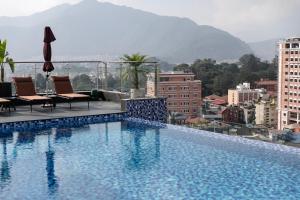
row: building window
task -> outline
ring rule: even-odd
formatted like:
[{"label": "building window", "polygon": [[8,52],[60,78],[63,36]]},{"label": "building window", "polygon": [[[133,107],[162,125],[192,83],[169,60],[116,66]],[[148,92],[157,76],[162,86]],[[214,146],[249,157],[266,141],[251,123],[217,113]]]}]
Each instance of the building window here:
[{"label": "building window", "polygon": [[169,77],[160,77],[160,82],[164,82],[169,81]]},{"label": "building window", "polygon": [[292,48],[299,48],[299,43],[292,43]]}]

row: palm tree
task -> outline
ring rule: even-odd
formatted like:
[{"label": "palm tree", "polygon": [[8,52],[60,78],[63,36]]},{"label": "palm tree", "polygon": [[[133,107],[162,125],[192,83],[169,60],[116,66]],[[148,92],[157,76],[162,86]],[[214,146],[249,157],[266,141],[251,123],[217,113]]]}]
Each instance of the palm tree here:
[{"label": "palm tree", "polygon": [[4,63],[6,62],[8,63],[10,67],[12,72],[14,72],[15,68],[15,66],[12,58],[8,57],[9,53],[7,52],[6,47],[7,41],[5,40],[1,41],[0,39],[0,67],[1,71],[0,69],[1,76],[0,81],[3,82],[4,82]]},{"label": "palm tree", "polygon": [[142,64],[146,62],[147,57],[146,55],[142,55],[138,53],[130,55],[125,54],[121,59],[122,60],[129,63],[129,67],[125,70],[122,76],[123,76],[123,78],[127,80],[130,79],[132,80],[132,84],[134,87],[134,89],[140,89],[139,86],[139,75],[145,75],[146,71],[146,70],[141,67]]}]

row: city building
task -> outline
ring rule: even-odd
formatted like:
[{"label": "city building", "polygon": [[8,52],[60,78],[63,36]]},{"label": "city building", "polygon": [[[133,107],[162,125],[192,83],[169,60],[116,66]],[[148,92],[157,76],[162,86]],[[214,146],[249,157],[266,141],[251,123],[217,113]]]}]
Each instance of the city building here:
[{"label": "city building", "polygon": [[271,99],[269,100],[262,100],[256,103],[255,106],[255,121],[257,125],[263,125],[270,128],[273,128],[277,126],[277,112],[276,103],[275,99]]},{"label": "city building", "polygon": [[259,98],[259,94],[263,91],[260,89],[251,89],[250,87],[250,83],[244,83],[236,86],[236,89],[229,89],[228,92],[228,104],[231,105],[238,105],[255,100],[256,100]]},{"label": "city building", "polygon": [[[194,117],[198,116],[201,106],[201,92],[202,88],[200,80],[194,80],[195,76],[193,73],[175,72],[164,72],[157,75],[159,76],[158,95],[167,98],[167,105],[169,112],[176,112],[185,114],[188,117]],[[154,74],[149,74],[147,82],[147,96],[154,96],[155,89],[154,78],[153,79]]]},{"label": "city building", "polygon": [[279,60],[278,62],[279,66],[278,77],[278,129],[282,130],[292,124],[300,124],[300,47],[299,49],[300,43],[300,38],[291,38],[289,39],[283,40],[279,42]]},{"label": "city building", "polygon": [[258,81],[256,81],[254,85],[255,89],[260,89],[262,88],[266,90],[268,94],[270,94],[272,96],[277,96],[277,90],[278,82],[275,80],[262,79]]},{"label": "city building", "polygon": [[209,101],[213,104],[216,105],[220,105],[224,106],[228,104],[228,98],[227,94],[226,96],[219,96],[214,94],[212,95],[207,96],[202,100]]},{"label": "city building", "polygon": [[244,111],[244,122],[247,124],[253,124],[254,121],[255,123],[255,104],[252,102],[247,102],[245,103],[241,105],[240,104],[240,108]]},{"label": "city building", "polygon": [[223,97],[216,95],[209,95],[211,96],[206,96],[203,100],[202,105],[201,116],[203,119],[212,120],[222,120],[222,116],[221,112],[226,108],[227,102],[227,96]]},{"label": "city building", "polygon": [[221,112],[222,116],[222,118],[223,122],[230,123],[236,123],[243,124],[245,123],[244,110],[238,106],[232,105],[230,106],[229,106]]}]

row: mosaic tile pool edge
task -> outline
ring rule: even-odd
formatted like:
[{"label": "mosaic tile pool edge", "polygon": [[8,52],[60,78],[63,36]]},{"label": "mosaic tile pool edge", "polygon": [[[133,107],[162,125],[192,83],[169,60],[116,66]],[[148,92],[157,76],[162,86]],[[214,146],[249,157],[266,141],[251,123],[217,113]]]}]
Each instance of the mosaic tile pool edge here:
[{"label": "mosaic tile pool edge", "polygon": [[24,121],[12,122],[4,123],[0,123],[0,134],[3,134],[16,131],[36,131],[43,130],[51,128],[59,128],[76,127],[85,125],[89,124],[93,124],[105,122],[109,122],[120,121],[124,120],[127,116],[127,112],[121,112],[119,113],[104,114],[94,115],[82,116],[66,117],[62,118],[46,119],[38,120]]},{"label": "mosaic tile pool edge", "polygon": [[121,104],[122,110],[127,112],[129,118],[130,117],[138,118],[151,121],[157,121],[159,122],[166,123],[168,115],[167,104],[166,98],[162,97],[159,97],[155,98],[150,98],[132,99],[128,99],[122,100]]},{"label": "mosaic tile pool edge", "polygon": [[127,121],[145,124],[151,126],[153,126],[161,128],[166,128],[183,132],[184,133],[191,133],[200,134],[206,137],[210,137],[212,138],[226,140],[228,141],[240,143],[253,146],[260,148],[266,149],[270,149],[275,151],[286,152],[294,154],[300,155],[300,148],[285,145],[281,144],[272,143],[258,140],[254,140],[237,136],[228,135],[201,130],[187,127],[169,124],[141,119],[139,118],[128,117],[124,119]]}]

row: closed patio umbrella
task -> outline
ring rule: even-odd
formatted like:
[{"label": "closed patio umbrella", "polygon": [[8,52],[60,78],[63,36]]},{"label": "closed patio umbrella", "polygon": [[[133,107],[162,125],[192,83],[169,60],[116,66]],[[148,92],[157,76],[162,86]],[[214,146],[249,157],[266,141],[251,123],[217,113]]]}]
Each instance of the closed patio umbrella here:
[{"label": "closed patio umbrella", "polygon": [[51,43],[52,42],[56,40],[56,39],[50,27],[48,26],[46,26],[44,30],[44,43],[43,54],[45,62],[44,63],[43,67],[43,71],[47,73],[46,76],[46,92],[48,97],[48,85],[49,73],[53,71],[54,69],[54,67],[51,61],[52,54]]}]

